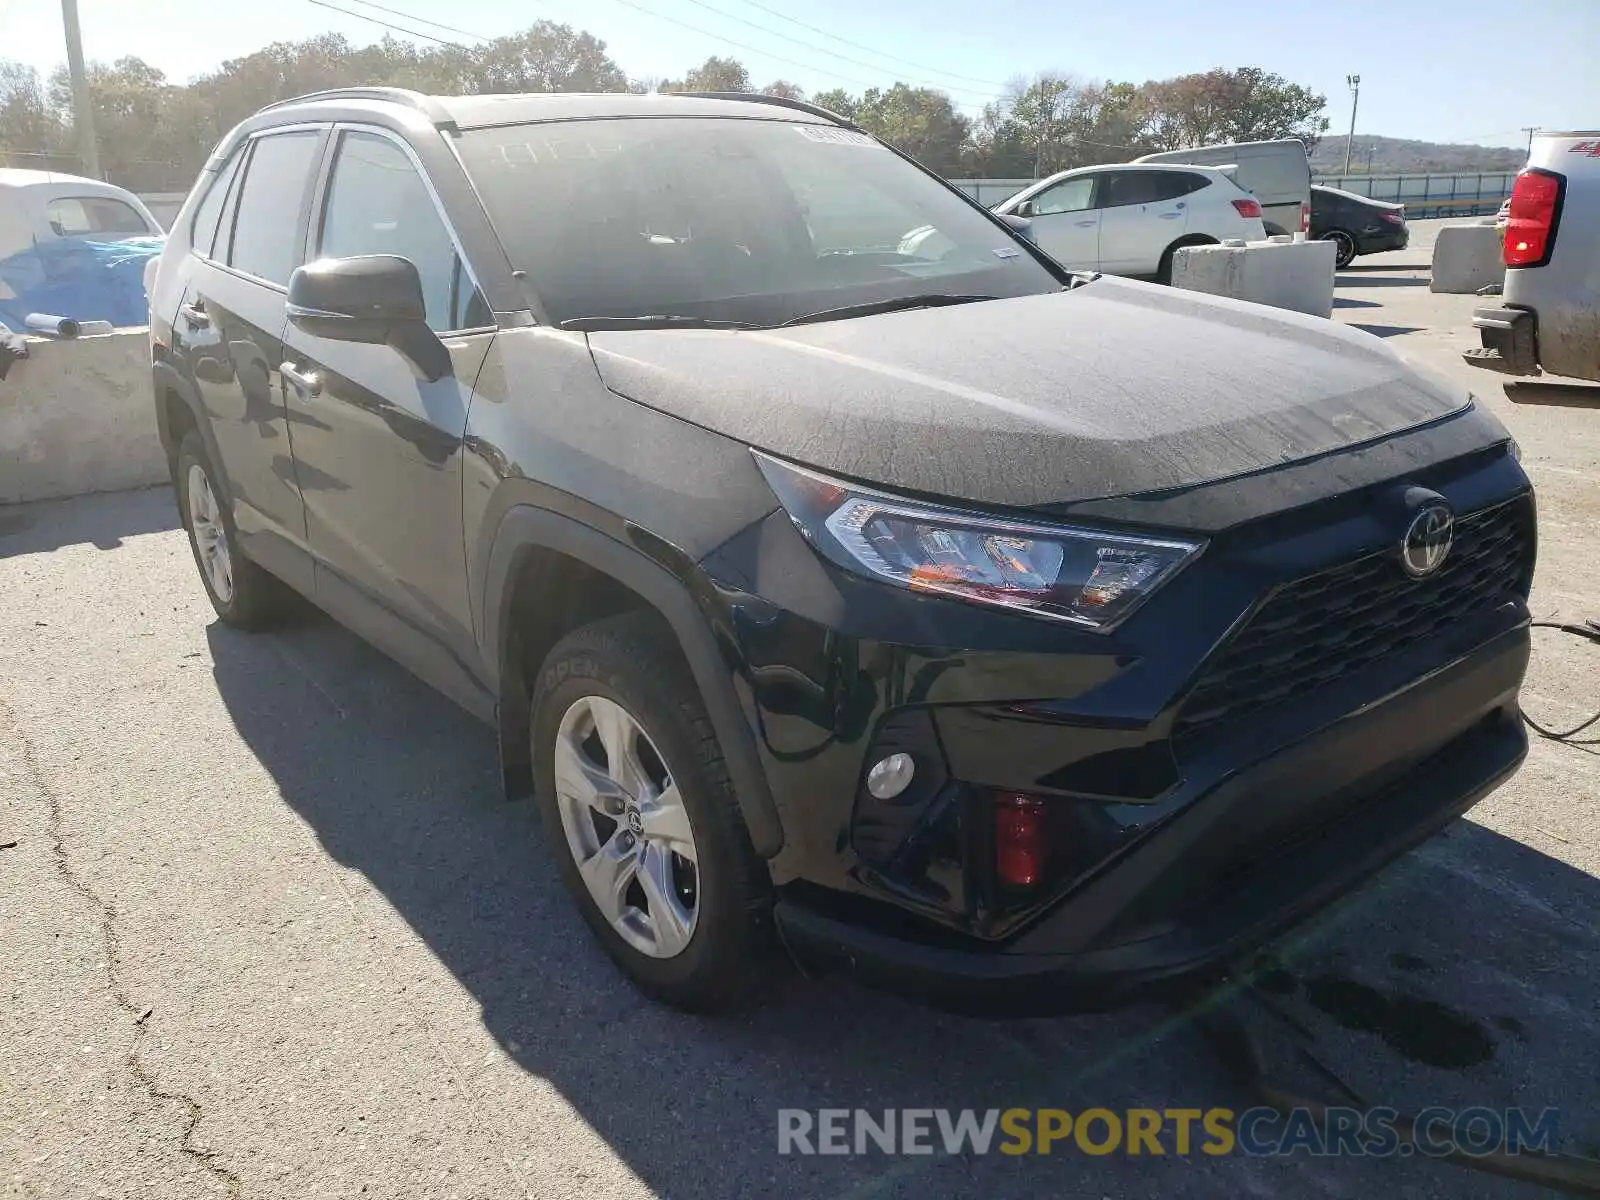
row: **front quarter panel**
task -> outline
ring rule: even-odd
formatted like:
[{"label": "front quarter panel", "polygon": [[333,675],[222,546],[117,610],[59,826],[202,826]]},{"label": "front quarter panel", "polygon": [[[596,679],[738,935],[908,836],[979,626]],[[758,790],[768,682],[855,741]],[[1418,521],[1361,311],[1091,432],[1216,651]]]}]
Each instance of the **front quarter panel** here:
[{"label": "front quarter panel", "polygon": [[472,604],[489,667],[496,663],[494,619],[496,597],[484,595],[488,563],[503,516],[514,506],[527,505],[569,517],[625,545],[661,544],[659,559],[691,564],[778,506],[745,445],[612,393],[601,382],[584,335],[545,328],[502,330],[480,375],[467,426],[464,511]]}]

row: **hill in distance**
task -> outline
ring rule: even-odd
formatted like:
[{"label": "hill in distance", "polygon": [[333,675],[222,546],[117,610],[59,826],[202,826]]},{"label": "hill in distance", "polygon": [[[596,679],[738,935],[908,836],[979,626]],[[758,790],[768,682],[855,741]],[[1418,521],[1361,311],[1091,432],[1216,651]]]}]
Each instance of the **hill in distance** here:
[{"label": "hill in distance", "polygon": [[[1526,164],[1526,148],[1494,147],[1465,144],[1449,144],[1359,134],[1353,140],[1350,169],[1352,173],[1368,173],[1369,152],[1371,174],[1517,171]],[[1324,135],[1310,155],[1312,171],[1317,174],[1340,174],[1344,170],[1346,135]]]}]

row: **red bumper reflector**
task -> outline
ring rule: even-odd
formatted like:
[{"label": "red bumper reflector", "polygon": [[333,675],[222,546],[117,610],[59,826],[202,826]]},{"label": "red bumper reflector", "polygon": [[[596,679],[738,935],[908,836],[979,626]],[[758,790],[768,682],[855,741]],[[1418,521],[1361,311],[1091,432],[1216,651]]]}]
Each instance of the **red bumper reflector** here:
[{"label": "red bumper reflector", "polygon": [[1000,881],[1005,885],[1023,887],[1034,885],[1042,879],[1048,850],[1046,815],[1041,801],[1021,793],[997,793],[994,804],[995,865]]}]

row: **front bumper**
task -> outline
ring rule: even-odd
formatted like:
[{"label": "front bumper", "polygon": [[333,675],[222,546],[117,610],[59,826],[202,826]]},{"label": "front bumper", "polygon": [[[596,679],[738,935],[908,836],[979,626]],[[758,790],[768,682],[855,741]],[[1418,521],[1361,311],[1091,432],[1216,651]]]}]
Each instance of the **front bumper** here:
[{"label": "front bumper", "polygon": [[1474,309],[1473,324],[1480,334],[1481,347],[1463,352],[1464,361],[1470,365],[1515,376],[1534,376],[1540,374],[1538,355],[1538,316],[1532,310],[1495,305]]},{"label": "front bumper", "polygon": [[[1150,527],[1209,531],[1206,551],[1110,636],[886,587],[824,563],[780,510],[706,558],[711,607],[784,829],[784,847],[769,861],[780,928],[796,955],[950,1007],[991,1012],[1098,1008],[1160,980],[1211,970],[1311,913],[1453,818],[1513,771],[1526,749],[1515,702],[1527,661],[1527,590],[1534,558],[1534,499],[1502,433],[1471,414],[1414,435],[1410,470],[1350,455],[1323,498],[1307,502],[1294,471],[1142,504]],[[1396,489],[1435,490],[1460,514],[1452,556],[1428,579],[1406,583],[1396,549],[1410,519]],[[1004,811],[1028,804],[1047,829],[1043,869],[1021,881],[1001,870]],[[917,763],[912,785],[891,800],[869,796],[864,778],[871,763],[903,751]],[[1372,482],[1348,490],[1367,468]]]},{"label": "front bumper", "polygon": [[[1520,622],[1491,643],[1387,700],[1346,718],[1221,783],[1151,834],[1033,927],[999,950],[965,949],[899,937],[795,902],[779,902],[775,915],[787,945],[805,962],[852,972],[866,981],[934,1005],[967,1013],[1020,1016],[1101,1008],[1219,969],[1324,907],[1464,812],[1515,772],[1528,747],[1515,702],[1530,651],[1526,626]],[[1072,951],[1048,952],[1051,943],[1077,945]],[[1271,826],[1288,836],[1273,842]]]}]

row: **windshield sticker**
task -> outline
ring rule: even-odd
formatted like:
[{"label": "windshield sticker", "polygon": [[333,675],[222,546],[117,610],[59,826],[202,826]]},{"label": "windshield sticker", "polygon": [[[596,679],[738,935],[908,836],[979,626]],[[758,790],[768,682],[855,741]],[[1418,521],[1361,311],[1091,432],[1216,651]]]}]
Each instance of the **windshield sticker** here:
[{"label": "windshield sticker", "polygon": [[853,146],[875,146],[874,140],[868,135],[854,131],[829,126],[811,125],[797,125],[792,127],[809,140],[820,143]]},{"label": "windshield sticker", "polygon": [[1015,248],[1010,247],[994,248],[993,253],[997,258],[1006,259],[1016,258],[1020,256],[1020,251]]}]

